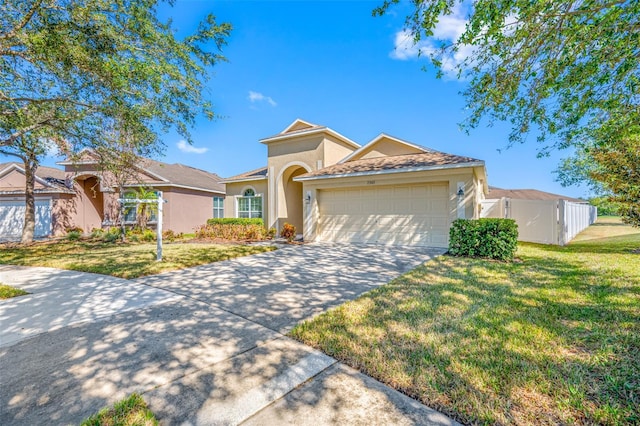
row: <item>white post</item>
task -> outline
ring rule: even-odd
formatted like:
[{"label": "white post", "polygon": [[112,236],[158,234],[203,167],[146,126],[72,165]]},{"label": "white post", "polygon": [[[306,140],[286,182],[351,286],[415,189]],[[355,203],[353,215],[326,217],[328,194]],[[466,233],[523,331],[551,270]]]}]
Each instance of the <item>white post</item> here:
[{"label": "white post", "polygon": [[162,197],[163,194],[162,191],[157,191],[157,201],[158,205],[157,218],[157,262],[162,261],[162,235],[163,211],[163,207],[164,201]]}]

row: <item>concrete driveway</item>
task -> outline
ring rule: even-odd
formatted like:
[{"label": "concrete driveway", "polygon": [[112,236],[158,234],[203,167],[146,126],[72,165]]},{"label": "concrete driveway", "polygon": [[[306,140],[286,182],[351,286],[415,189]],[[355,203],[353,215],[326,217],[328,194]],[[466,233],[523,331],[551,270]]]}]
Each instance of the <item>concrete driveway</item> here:
[{"label": "concrete driveway", "polygon": [[277,251],[130,281],[65,271],[0,266],[0,281],[26,288],[33,294],[0,302],[0,424],[76,424],[90,414],[134,391],[142,394],[163,424],[324,424],[347,423],[389,424],[455,424],[451,419],[339,363],[334,359],[282,335],[297,322],[376,287],[441,252],[437,250],[388,248],[368,246],[338,246],[314,244],[288,247]]},{"label": "concrete driveway", "polygon": [[309,244],[297,246],[286,246],[274,252],[264,253],[142,278],[134,281],[192,298],[223,309],[273,330],[285,333],[302,320],[310,318],[332,307],[353,299],[365,292],[384,284],[435,256],[444,253],[444,249],[419,247],[405,248],[368,245]]}]

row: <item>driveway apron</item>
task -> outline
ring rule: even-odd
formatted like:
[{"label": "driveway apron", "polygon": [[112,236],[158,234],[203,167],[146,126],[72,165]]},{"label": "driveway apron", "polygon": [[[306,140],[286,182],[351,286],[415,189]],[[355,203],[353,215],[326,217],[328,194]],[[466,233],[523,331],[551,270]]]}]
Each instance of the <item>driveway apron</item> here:
[{"label": "driveway apron", "polygon": [[288,247],[272,252],[139,279],[132,282],[88,274],[38,268],[31,270],[0,266],[0,278],[32,292],[30,296],[0,302],[1,325],[11,330],[0,334],[0,425],[76,424],[97,410],[133,392],[141,393],[163,424],[223,425],[240,424],[330,424],[341,423],[453,425],[452,420],[317,351],[282,335],[294,325],[383,283],[442,252],[436,249],[413,249],[312,244]]}]

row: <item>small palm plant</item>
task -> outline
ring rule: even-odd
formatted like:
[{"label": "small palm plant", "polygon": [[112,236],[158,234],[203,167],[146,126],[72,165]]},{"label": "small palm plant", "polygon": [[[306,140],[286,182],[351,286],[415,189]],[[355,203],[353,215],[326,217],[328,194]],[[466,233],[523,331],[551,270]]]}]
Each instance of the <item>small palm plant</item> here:
[{"label": "small palm plant", "polygon": [[[149,220],[157,213],[158,209],[157,203],[151,202],[132,203],[124,204],[124,214],[126,218],[132,210],[136,212],[135,218],[137,227],[141,230],[147,230]],[[154,200],[158,198],[156,191],[144,187],[140,187],[136,191],[125,194],[125,198],[144,200]]]}]

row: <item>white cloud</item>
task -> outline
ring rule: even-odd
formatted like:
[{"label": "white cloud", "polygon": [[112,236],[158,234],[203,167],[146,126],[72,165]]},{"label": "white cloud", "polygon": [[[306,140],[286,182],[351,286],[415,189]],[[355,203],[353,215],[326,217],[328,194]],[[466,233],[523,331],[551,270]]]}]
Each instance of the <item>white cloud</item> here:
[{"label": "white cloud", "polygon": [[[418,58],[420,56],[428,57],[433,54],[438,52],[438,48],[439,42],[455,43],[461,36],[464,33],[467,22],[465,15],[464,6],[457,2],[451,14],[440,18],[433,31],[433,36],[420,40],[416,43],[412,32],[406,29],[396,32],[394,40],[394,50],[390,52],[390,57],[399,60],[406,60]],[[467,58],[473,54],[474,47],[469,45],[460,45],[457,51],[453,51],[441,58],[442,62],[442,70],[445,76],[449,78],[456,78],[457,74],[457,67],[463,63]]]},{"label": "white cloud", "polygon": [[176,145],[181,152],[188,153],[202,154],[208,151],[208,148],[204,147],[195,147],[189,144],[184,140],[179,140]]},{"label": "white cloud", "polygon": [[263,94],[259,92],[249,91],[249,94],[248,99],[249,99],[251,103],[262,102],[266,102],[273,107],[277,106],[277,104],[271,97],[263,95]]}]

